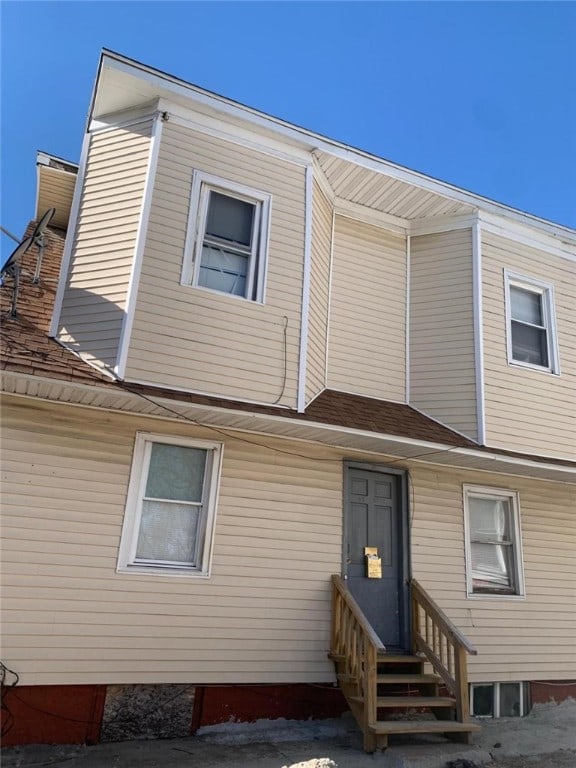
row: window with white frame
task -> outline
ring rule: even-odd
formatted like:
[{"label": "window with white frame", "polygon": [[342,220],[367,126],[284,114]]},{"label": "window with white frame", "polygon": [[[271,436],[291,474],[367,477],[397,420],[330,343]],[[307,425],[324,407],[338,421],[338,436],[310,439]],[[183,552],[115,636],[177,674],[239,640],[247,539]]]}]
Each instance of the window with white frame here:
[{"label": "window with white frame", "polygon": [[118,566],[119,570],[153,573],[182,574],[205,576],[209,575],[222,447],[221,444],[139,432],[136,438]]},{"label": "window with white frame", "polygon": [[493,683],[475,683],[470,685],[470,712],[473,716],[482,718],[519,717],[525,716],[529,711],[528,685],[522,682],[495,682]]},{"label": "window with white frame", "polygon": [[464,503],[466,536],[467,590],[469,596],[498,596],[523,595],[523,584],[521,542],[518,499],[517,492],[464,485]]},{"label": "window with white frame", "polygon": [[182,283],[258,302],[263,302],[271,198],[268,194],[200,172],[195,172],[193,179],[188,230],[182,278]]},{"label": "window with white frame", "polygon": [[505,270],[506,306],[508,327],[507,334],[508,362],[544,370],[554,373],[559,373],[559,367],[555,323],[553,286],[534,279],[517,275]]}]

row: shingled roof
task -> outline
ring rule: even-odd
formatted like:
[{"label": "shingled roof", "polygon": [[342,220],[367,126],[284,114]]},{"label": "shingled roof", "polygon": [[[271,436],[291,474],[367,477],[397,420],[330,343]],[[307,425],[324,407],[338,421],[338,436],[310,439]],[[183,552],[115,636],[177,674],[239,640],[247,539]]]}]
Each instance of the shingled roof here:
[{"label": "shingled roof", "polygon": [[[408,405],[329,390],[323,391],[301,414],[295,410],[263,406],[228,399],[175,391],[159,387],[114,381],[90,366],[72,352],[64,348],[48,335],[58,281],[65,237],[64,231],[49,228],[46,233],[46,245],[39,284],[32,284],[37,255],[33,247],[23,258],[21,285],[16,317],[10,317],[11,287],[9,278],[0,291],[0,308],[3,323],[1,368],[7,371],[109,388],[114,388],[151,398],[166,398],[182,403],[195,404],[317,423],[442,444],[447,446],[465,448],[536,460],[540,458],[507,451],[484,448],[472,440],[442,425]],[[572,466],[572,462],[551,459],[547,457],[541,461]],[[30,233],[33,227],[31,223],[26,234]]]}]

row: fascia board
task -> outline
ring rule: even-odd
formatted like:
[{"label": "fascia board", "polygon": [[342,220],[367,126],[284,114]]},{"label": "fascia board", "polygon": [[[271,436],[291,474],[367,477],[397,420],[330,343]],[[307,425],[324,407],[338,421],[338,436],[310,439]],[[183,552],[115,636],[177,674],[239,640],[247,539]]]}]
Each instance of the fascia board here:
[{"label": "fascia board", "polygon": [[200,105],[275,133],[312,151],[320,150],[355,164],[422,188],[440,195],[520,222],[548,232],[556,237],[563,237],[576,244],[576,232],[572,229],[505,205],[482,196],[398,165],[365,151],[354,148],[238,103],[217,94],[212,93],[111,51],[105,49],[101,55],[100,66],[89,115],[90,121],[95,102],[102,70],[109,68],[146,81],[161,92],[181,96]]}]

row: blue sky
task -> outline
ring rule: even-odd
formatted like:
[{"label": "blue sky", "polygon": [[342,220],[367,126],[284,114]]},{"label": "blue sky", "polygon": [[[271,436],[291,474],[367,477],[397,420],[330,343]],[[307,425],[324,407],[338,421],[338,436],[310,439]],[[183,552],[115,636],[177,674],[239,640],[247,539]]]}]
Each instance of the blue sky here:
[{"label": "blue sky", "polygon": [[[100,49],[108,48],[259,109],[428,174],[553,221],[576,228],[576,3],[566,2],[399,2],[62,2],[4,1],[1,6],[1,87],[2,193],[1,224],[19,235],[34,212],[37,148],[77,162]],[[2,234],[3,251],[13,244]]]}]

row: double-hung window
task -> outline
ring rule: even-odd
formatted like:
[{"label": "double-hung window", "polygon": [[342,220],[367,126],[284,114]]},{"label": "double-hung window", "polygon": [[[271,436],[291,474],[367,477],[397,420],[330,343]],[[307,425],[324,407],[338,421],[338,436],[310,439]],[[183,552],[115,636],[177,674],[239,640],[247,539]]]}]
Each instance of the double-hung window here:
[{"label": "double-hung window", "polygon": [[508,362],[551,372],[558,373],[559,369],[554,312],[554,301],[553,286],[528,278],[505,271],[505,279],[507,318],[508,323],[507,334]]},{"label": "double-hung window", "polygon": [[518,500],[517,494],[512,491],[485,488],[474,486],[464,486],[464,503],[466,536],[467,582],[468,595],[523,595],[521,542]]},{"label": "double-hung window", "polygon": [[118,566],[119,570],[152,573],[183,574],[208,576],[212,546],[221,451],[221,444],[151,434],[139,433],[136,439]]},{"label": "double-hung window", "polygon": [[193,179],[189,223],[182,277],[182,283],[258,302],[263,300],[271,196],[256,190],[196,171]]}]

